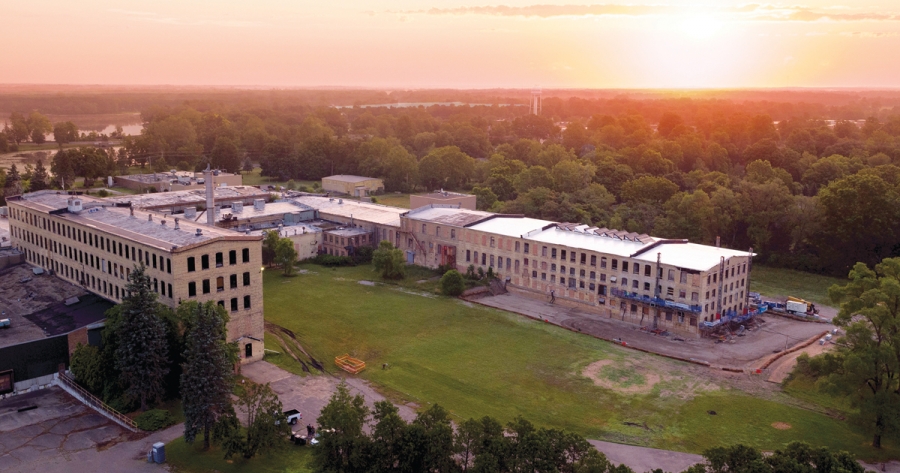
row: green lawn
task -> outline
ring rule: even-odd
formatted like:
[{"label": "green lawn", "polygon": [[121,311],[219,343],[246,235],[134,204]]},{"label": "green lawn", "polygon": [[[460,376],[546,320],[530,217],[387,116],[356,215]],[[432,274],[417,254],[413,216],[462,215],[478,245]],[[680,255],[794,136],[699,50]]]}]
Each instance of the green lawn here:
[{"label": "green lawn", "polygon": [[[275,180],[261,175],[261,168],[256,168],[251,172],[242,172],[243,177],[242,180],[243,184],[251,186],[268,185],[282,186],[287,184],[288,181]],[[319,182],[321,181],[316,181],[294,180],[296,186],[304,185],[311,189],[314,182]]]},{"label": "green lawn", "polygon": [[[285,279],[276,271],[265,272],[266,319],[294,331],[308,352],[333,372],[338,372],[332,358],[347,352],[367,362],[369,369],[360,374],[396,401],[408,401],[422,407],[439,402],[457,419],[490,415],[505,423],[519,414],[541,426],[571,429],[588,437],[698,453],[711,446],[741,442],[769,450],[797,440],[848,450],[864,458],[900,457],[900,450],[891,442],[882,452],[867,448],[868,434],[849,424],[818,413],[769,400],[755,398],[735,390],[707,390],[696,387],[684,364],[633,351],[527,318],[435,295],[433,289],[415,290],[415,282],[407,281],[402,285],[360,285],[359,280],[379,280],[370,266],[331,269],[313,265],[300,265],[308,273]],[[600,374],[609,379],[631,363],[645,373],[641,376],[625,376],[616,390],[600,387],[579,374],[588,364],[601,360],[613,360]],[[656,377],[662,380],[642,395],[627,390]],[[791,424],[790,430],[777,430],[771,426],[775,421]]]},{"label": "green lawn", "polygon": [[833,277],[781,268],[775,268],[758,265],[752,268],[750,290],[764,295],[773,297],[778,296],[783,297],[792,296],[799,297],[817,304],[833,306],[827,294],[828,288],[834,284],[847,284],[847,280]]},{"label": "green lawn", "polygon": [[175,440],[166,445],[166,459],[168,464],[172,466],[173,471],[191,473],[215,472],[226,473],[252,472],[271,473],[310,473],[314,471],[312,464],[312,447],[286,444],[284,448],[247,460],[238,455],[230,460],[224,460],[222,451],[214,446],[208,451],[202,451],[202,440],[198,439],[193,445],[188,445],[182,436]]},{"label": "green lawn", "polygon": [[409,194],[400,194],[388,193],[386,194],[374,196],[375,199],[378,204],[403,208],[410,208],[410,198]]}]

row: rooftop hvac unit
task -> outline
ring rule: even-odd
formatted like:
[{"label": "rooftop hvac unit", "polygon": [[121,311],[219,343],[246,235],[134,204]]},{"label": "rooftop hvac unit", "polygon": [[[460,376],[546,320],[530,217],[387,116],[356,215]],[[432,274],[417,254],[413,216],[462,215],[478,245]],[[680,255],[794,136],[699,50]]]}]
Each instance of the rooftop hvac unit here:
[{"label": "rooftop hvac unit", "polygon": [[79,212],[83,210],[82,201],[80,198],[69,198],[67,201],[67,210],[72,213]]},{"label": "rooftop hvac unit", "polygon": [[254,209],[262,211],[265,207],[265,200],[261,199],[255,199],[254,202]]},{"label": "rooftop hvac unit", "polygon": [[241,202],[234,202],[232,205],[232,211],[235,213],[241,213],[243,209],[243,203]]},{"label": "rooftop hvac unit", "polygon": [[197,214],[197,208],[195,207],[189,207],[185,208],[184,213],[185,218],[191,219],[196,218]]}]

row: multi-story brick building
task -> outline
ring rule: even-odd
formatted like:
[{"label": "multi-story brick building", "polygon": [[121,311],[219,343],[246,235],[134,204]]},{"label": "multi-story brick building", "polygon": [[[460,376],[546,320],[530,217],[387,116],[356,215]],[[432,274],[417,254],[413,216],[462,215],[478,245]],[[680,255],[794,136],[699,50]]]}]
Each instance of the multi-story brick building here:
[{"label": "multi-story brick building", "polygon": [[702,322],[714,322],[722,315],[738,314],[747,309],[750,253],[717,247],[694,244],[684,240],[671,240],[579,224],[559,223],[513,215],[500,215],[445,206],[435,205],[409,211],[402,216],[402,230],[407,237],[400,247],[407,253],[407,262],[432,267],[447,265],[465,271],[470,265],[485,270],[491,269],[506,285],[507,289],[536,298],[549,299],[551,290],[559,304],[591,310],[601,316],[684,333],[699,334]]},{"label": "multi-story brick building", "polygon": [[128,275],[136,265],[144,264],[160,303],[174,308],[183,301],[215,301],[229,311],[228,339],[239,343],[242,362],[262,359],[264,334],[262,275],[262,236],[245,234],[143,211],[139,212],[91,197],[64,195],[52,190],[8,198],[10,227],[13,245],[25,253],[26,261],[114,302],[124,299]]}]

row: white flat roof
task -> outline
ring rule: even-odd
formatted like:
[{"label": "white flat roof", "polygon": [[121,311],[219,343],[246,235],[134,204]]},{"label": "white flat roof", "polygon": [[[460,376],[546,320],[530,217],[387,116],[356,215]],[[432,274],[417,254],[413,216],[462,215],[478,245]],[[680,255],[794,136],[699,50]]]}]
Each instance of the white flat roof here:
[{"label": "white flat roof", "polygon": [[416,220],[443,224],[462,227],[468,224],[473,223],[491,216],[495,214],[487,212],[458,208],[454,207],[427,206],[409,211],[408,218]]},{"label": "white flat roof", "polygon": [[673,243],[663,243],[658,246],[636,257],[634,259],[649,262],[656,262],[657,253],[661,253],[660,258],[662,263],[682,268],[705,271],[718,265],[722,256],[727,260],[733,257],[743,257],[748,256],[750,252],[692,243],[683,244]]},{"label": "white flat roof", "polygon": [[558,245],[624,257],[628,257],[653,242],[645,243],[623,240],[583,232],[567,231],[554,227],[528,237],[527,239],[539,242]]},{"label": "white flat roof", "polygon": [[358,221],[400,227],[400,214],[410,211],[409,209],[399,208],[347,199],[312,196],[300,196],[290,200],[312,207],[320,212],[320,218],[327,219],[327,215],[333,215],[348,219],[352,218]]},{"label": "white flat roof", "polygon": [[323,179],[333,180],[352,183],[363,182],[365,181],[378,179],[379,178],[350,175],[335,175],[331,176],[325,177]]},{"label": "white flat roof", "polygon": [[520,217],[502,216],[498,215],[496,217],[469,227],[474,230],[488,232],[511,237],[519,237],[535,230],[539,230],[548,225],[555,223],[550,221],[525,217]]},{"label": "white flat roof", "polygon": [[[654,247],[634,257],[635,260],[651,263],[655,263],[659,252],[661,263],[682,268],[700,271],[705,271],[718,265],[721,257],[729,258],[747,256],[749,252],[692,243],[669,243],[661,242]],[[643,242],[620,239],[583,232],[570,231],[554,227],[527,237],[527,240],[579,249],[626,258],[630,258],[641,250],[655,244],[660,239],[651,237],[645,238]]]}]

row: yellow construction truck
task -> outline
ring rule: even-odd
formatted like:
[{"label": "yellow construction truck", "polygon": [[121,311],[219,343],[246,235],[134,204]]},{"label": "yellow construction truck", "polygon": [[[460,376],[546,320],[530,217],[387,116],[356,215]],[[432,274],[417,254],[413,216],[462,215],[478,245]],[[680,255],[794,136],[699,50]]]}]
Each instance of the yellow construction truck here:
[{"label": "yellow construction truck", "polygon": [[804,300],[796,297],[791,296],[787,298],[785,305],[785,311],[788,313],[800,315],[813,315],[818,314],[818,310],[813,303]]}]

